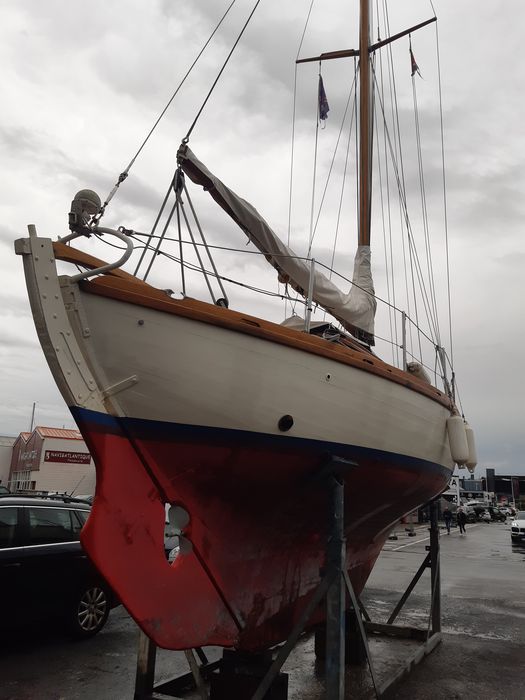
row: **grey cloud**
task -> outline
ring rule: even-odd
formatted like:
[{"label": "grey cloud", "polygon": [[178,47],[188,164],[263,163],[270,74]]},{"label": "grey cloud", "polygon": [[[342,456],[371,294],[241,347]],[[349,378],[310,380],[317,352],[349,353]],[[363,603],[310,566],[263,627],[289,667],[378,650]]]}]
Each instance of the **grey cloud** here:
[{"label": "grey cloud", "polygon": [[40,346],[37,340],[32,337],[28,338],[12,332],[4,328],[4,330],[0,339],[0,347],[1,347],[12,353],[14,351],[18,352],[22,349],[34,349]]},{"label": "grey cloud", "polygon": [[0,317],[9,318],[14,318],[18,319],[31,317],[31,312],[28,301],[26,296],[16,296],[8,292],[8,293],[2,295],[2,304],[0,307]]},{"label": "grey cloud", "polygon": [[46,166],[49,158],[57,162],[67,162],[67,158],[61,150],[50,143],[47,135],[37,129],[33,130],[28,129],[22,126],[12,126],[0,125],[0,145],[5,155],[19,159],[29,159],[33,162],[46,160]]}]

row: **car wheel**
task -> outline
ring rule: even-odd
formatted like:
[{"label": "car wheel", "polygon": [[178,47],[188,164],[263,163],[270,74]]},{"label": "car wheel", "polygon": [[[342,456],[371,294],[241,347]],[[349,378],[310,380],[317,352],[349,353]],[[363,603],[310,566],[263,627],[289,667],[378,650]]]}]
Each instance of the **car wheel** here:
[{"label": "car wheel", "polygon": [[70,627],[73,634],[78,638],[88,638],[98,633],[104,626],[107,620],[110,609],[110,598],[108,590],[103,586],[98,583],[90,583],[80,590],[73,604],[70,616]]}]

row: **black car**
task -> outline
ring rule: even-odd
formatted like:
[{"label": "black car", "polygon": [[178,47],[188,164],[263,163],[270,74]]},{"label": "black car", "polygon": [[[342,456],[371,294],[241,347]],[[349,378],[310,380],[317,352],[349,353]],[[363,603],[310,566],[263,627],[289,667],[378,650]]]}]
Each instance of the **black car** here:
[{"label": "black car", "polygon": [[498,522],[506,522],[507,516],[499,507],[489,506],[487,509],[490,515],[492,520]]},{"label": "black car", "polygon": [[70,498],[3,495],[0,499],[0,629],[17,627],[22,624],[58,620],[65,623],[77,637],[89,637],[100,631],[106,623],[110,609],[117,602],[110,589],[83,551],[79,539],[80,532],[90,513],[90,505]]}]

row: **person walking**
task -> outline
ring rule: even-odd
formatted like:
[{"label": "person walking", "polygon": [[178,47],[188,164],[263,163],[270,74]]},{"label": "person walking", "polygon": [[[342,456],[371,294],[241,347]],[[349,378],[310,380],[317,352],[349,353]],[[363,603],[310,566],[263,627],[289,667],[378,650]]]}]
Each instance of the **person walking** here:
[{"label": "person walking", "polygon": [[443,511],[443,517],[447,531],[447,534],[450,535],[451,523],[452,518],[452,514],[449,508],[445,507]]},{"label": "person walking", "polygon": [[466,513],[464,511],[462,507],[459,507],[457,513],[457,520],[460,532],[460,534],[466,534],[466,530],[465,525],[467,521]]}]

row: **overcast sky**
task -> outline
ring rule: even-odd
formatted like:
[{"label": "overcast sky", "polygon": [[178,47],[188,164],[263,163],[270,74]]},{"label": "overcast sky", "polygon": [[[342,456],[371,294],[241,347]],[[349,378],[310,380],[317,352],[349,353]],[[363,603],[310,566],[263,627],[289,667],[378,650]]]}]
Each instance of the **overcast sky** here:
[{"label": "overcast sky", "polygon": [[[67,215],[74,193],[88,186],[104,197],[129,161],[227,6],[227,0],[91,0],[0,0],[0,54],[2,102],[0,113],[1,188],[0,215],[0,434],[15,435],[29,428],[32,406],[36,402],[36,425],[74,427],[67,408],[56,389],[36,337],[25,289],[21,260],[13,254],[13,241],[26,235],[26,224],[35,223],[40,234],[54,238],[67,233]],[[441,66],[452,292],[454,359],[462,406],[477,435],[479,473],[492,466],[500,472],[525,473],[522,354],[524,339],[525,244],[522,232],[525,209],[525,132],[523,125],[525,61],[521,55],[521,29],[525,24],[525,5],[517,0],[495,3],[436,1]],[[252,202],[274,227],[286,234],[288,227],[290,141],[295,59],[310,0],[287,3],[263,0],[192,135],[190,146],[203,161],[237,192]],[[107,213],[104,223],[148,232],[173,172],[176,150],[253,3],[239,0],[136,164]],[[291,243],[303,255],[309,228],[312,158],[317,64],[307,64],[298,73],[294,194]],[[426,188],[431,208],[442,200],[435,27],[413,34],[413,49],[423,77],[417,85],[425,152]],[[351,3],[316,0],[301,56],[357,46],[357,21]],[[341,121],[354,63],[328,62],[322,69],[331,110],[319,140],[319,197]],[[277,292],[275,274],[254,257],[218,254],[222,273]],[[203,199],[200,217],[213,242],[243,248],[242,233]],[[398,2],[390,9],[391,34],[433,16],[431,3]],[[284,309],[265,298],[251,303],[243,291],[231,289],[232,306],[282,321]],[[330,262],[335,206],[320,221],[316,258]],[[355,248],[355,226],[340,233],[338,268],[351,277],[351,257]],[[410,76],[405,94],[400,87],[400,115],[404,129],[412,98]],[[374,249],[378,295],[385,297],[382,252]],[[161,265],[158,283],[179,293],[181,284]],[[437,284],[446,287],[444,260],[436,248]],[[448,340],[448,320],[443,316],[444,340]],[[352,223],[353,210],[348,204],[347,218]],[[407,183],[413,182],[407,165]]]}]

